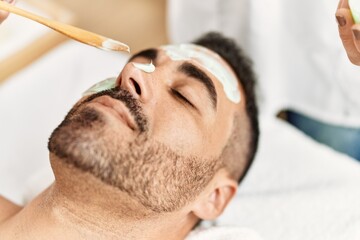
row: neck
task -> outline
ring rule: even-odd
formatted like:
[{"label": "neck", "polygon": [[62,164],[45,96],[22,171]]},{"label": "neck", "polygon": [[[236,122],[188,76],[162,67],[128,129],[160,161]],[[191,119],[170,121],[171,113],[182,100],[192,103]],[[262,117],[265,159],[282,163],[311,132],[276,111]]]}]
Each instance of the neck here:
[{"label": "neck", "polygon": [[[190,230],[192,225],[196,220],[192,215],[182,212],[161,214],[157,214],[147,209],[124,193],[110,186],[106,185],[91,175],[87,173],[82,172],[59,161],[52,161],[52,163],[56,179],[55,183],[46,190],[16,215],[0,226],[0,235],[5,236],[9,233],[13,234],[14,238],[18,238],[22,232],[26,237],[21,236],[20,239],[35,239],[87,239],[183,239]],[[8,235],[7,239],[11,239],[11,235]]]}]

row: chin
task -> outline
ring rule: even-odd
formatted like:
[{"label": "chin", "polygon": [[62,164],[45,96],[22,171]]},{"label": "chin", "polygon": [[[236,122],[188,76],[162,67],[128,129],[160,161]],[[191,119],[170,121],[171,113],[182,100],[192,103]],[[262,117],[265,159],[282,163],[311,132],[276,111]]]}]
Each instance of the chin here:
[{"label": "chin", "polygon": [[54,130],[49,139],[48,146],[49,151],[59,159],[76,167],[84,169],[94,168],[98,168],[98,165],[106,165],[106,162],[109,161],[109,152],[113,151],[114,145],[116,141],[117,151],[121,151],[119,144],[120,145],[126,145],[125,140],[127,139],[124,132],[118,129],[114,130],[109,127],[110,123],[106,116],[95,108],[85,106],[77,111],[71,111],[60,125]]}]

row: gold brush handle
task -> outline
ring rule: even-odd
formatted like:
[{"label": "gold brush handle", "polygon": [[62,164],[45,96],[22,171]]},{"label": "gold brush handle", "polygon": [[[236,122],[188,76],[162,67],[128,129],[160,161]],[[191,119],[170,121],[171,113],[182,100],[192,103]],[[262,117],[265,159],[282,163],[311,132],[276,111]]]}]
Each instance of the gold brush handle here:
[{"label": "gold brush handle", "polygon": [[42,17],[21,9],[10,4],[0,1],[0,9],[13,13],[32,20],[44,25],[73,39],[80,42],[99,48],[104,50],[117,51],[125,51],[130,52],[130,48],[125,44],[109,38],[87,31],[73,26],[56,21],[52,20]]}]

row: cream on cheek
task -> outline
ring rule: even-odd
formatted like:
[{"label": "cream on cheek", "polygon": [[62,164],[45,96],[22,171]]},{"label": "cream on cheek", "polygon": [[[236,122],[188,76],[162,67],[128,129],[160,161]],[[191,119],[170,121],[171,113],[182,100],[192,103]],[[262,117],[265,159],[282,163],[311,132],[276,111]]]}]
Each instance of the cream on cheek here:
[{"label": "cream on cheek", "polygon": [[[116,78],[109,78],[97,83],[84,92],[83,95],[84,96],[92,95],[93,94],[116,87]],[[132,62],[133,66],[138,69],[142,71],[147,73],[151,73],[155,71],[155,67],[151,61],[149,64],[138,63]]]},{"label": "cream on cheek", "polygon": [[203,47],[192,44],[182,44],[178,45],[169,45],[161,47],[169,58],[174,61],[182,61],[195,60],[201,64],[203,68],[210,72],[222,85],[227,98],[231,101],[238,104],[241,100],[241,95],[239,89],[238,82],[236,78],[233,73],[220,63],[221,58],[216,54],[211,52],[207,49]]},{"label": "cream on cheek", "polygon": [[83,93],[83,96],[86,96],[94,94],[99,92],[113,88],[116,86],[116,78],[109,78],[97,83],[91,87]]}]

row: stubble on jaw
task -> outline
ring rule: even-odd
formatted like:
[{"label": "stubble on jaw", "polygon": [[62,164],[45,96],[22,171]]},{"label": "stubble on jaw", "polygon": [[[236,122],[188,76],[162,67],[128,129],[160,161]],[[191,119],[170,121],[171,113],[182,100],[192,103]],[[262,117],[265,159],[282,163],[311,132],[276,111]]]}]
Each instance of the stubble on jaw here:
[{"label": "stubble on jaw", "polygon": [[[152,140],[145,132],[138,135],[134,140],[129,142],[121,133],[113,130],[101,112],[84,104],[79,104],[76,108],[71,110],[66,118],[52,134],[49,141],[49,150],[58,157],[58,159],[96,177],[106,184],[116,188],[132,197],[148,209],[156,213],[172,212],[180,209],[193,200],[205,187],[215,174],[217,170],[224,166],[218,158],[205,159],[198,156],[185,156],[173,150],[165,144]],[[135,116],[138,112],[141,116],[137,116],[141,123],[146,122],[139,109],[135,107],[132,111],[136,110]],[[131,97],[126,97],[127,105],[138,106]]]}]

